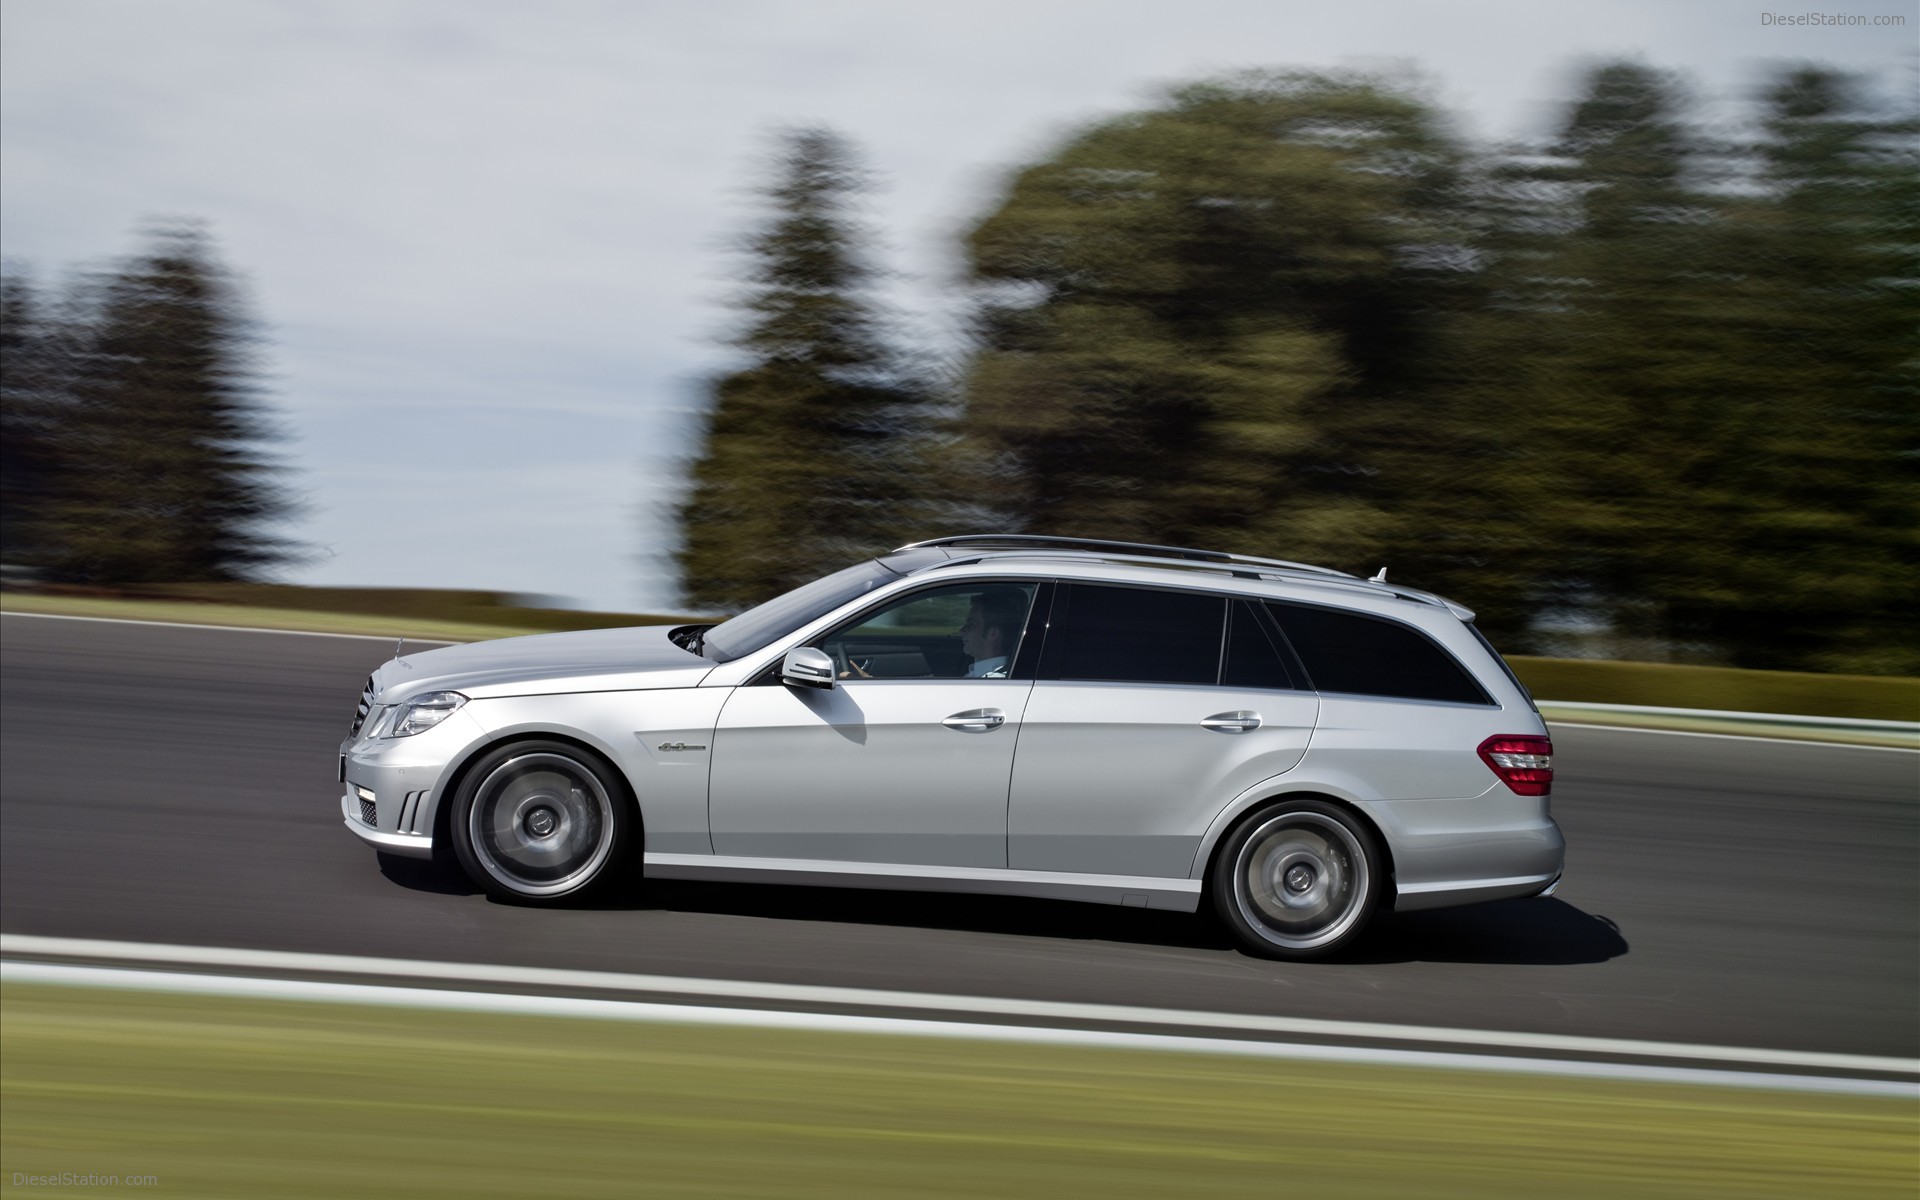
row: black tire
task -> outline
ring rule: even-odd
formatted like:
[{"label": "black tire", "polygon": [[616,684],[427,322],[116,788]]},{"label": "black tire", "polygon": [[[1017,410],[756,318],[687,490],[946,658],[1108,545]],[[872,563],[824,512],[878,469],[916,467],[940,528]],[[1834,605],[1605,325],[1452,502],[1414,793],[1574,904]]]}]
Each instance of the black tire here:
[{"label": "black tire", "polygon": [[1319,959],[1330,955],[1359,937],[1376,910],[1385,881],[1384,863],[1370,828],[1336,804],[1314,799],[1295,799],[1272,804],[1247,816],[1234,830],[1216,858],[1210,882],[1216,910],[1247,951],[1258,956],[1289,960]]},{"label": "black tire", "polygon": [[573,899],[609,883],[626,863],[638,817],[616,771],[598,755],[567,742],[525,741],[499,747],[473,763],[454,794],[448,829],[457,858],[470,879],[492,896],[517,903],[540,904]]}]

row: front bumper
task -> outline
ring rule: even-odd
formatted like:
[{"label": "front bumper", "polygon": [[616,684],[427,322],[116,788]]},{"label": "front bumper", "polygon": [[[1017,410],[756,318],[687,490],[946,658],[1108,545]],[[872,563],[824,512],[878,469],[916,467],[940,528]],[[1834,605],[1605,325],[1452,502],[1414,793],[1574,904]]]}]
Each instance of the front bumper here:
[{"label": "front bumper", "polygon": [[361,815],[361,789],[350,783],[341,797],[342,815],[347,828],[364,842],[382,852],[429,860],[433,854],[433,840],[430,833],[386,832],[365,823]]},{"label": "front bumper", "polygon": [[351,738],[340,745],[341,816],[345,825],[355,836],[381,852],[424,859],[433,857],[437,809],[450,764],[484,734],[465,712],[456,712],[438,727],[407,739]]}]

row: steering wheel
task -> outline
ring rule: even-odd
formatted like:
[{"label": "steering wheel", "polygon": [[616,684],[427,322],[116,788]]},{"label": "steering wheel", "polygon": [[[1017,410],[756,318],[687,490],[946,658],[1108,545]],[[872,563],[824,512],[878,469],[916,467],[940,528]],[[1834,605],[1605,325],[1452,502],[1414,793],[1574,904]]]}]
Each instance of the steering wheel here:
[{"label": "steering wheel", "polygon": [[830,644],[829,652],[835,663],[837,677],[845,679],[852,676],[853,670],[850,659],[846,652],[844,643],[836,642]]}]

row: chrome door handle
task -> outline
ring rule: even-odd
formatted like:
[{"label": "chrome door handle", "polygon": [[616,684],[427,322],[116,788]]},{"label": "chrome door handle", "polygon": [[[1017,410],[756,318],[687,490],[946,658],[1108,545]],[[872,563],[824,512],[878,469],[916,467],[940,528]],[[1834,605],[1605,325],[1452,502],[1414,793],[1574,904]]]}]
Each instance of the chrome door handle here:
[{"label": "chrome door handle", "polygon": [[1006,718],[1003,711],[995,708],[982,708],[953,714],[943,719],[942,724],[951,729],[973,732],[984,732],[998,727],[1004,723]]},{"label": "chrome door handle", "polygon": [[1258,728],[1262,723],[1262,716],[1257,712],[1246,710],[1238,710],[1230,712],[1220,713],[1202,719],[1200,723],[1204,728],[1222,733],[1244,733]]}]

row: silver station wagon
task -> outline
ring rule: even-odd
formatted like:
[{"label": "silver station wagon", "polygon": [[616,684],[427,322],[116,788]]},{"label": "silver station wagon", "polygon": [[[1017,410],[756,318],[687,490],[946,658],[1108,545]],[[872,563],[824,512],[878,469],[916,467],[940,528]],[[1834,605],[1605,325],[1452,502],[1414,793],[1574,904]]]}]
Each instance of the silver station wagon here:
[{"label": "silver station wagon", "polygon": [[720,623],[536,635],[404,654],[370,677],[340,761],[346,827],[383,853],[427,858],[449,850],[479,887],[506,901],[561,901],[638,865],[648,877],[1005,894],[1195,912],[1206,897],[1249,952],[1280,958],[1317,958],[1351,941],[1381,907],[1411,910],[1550,893],[1559,881],[1565,843],[1549,812],[1551,743],[1534,703],[1459,605],[1436,596],[1319,567],[1201,550],[1028,536],[964,536],[919,543],[832,574]]}]

